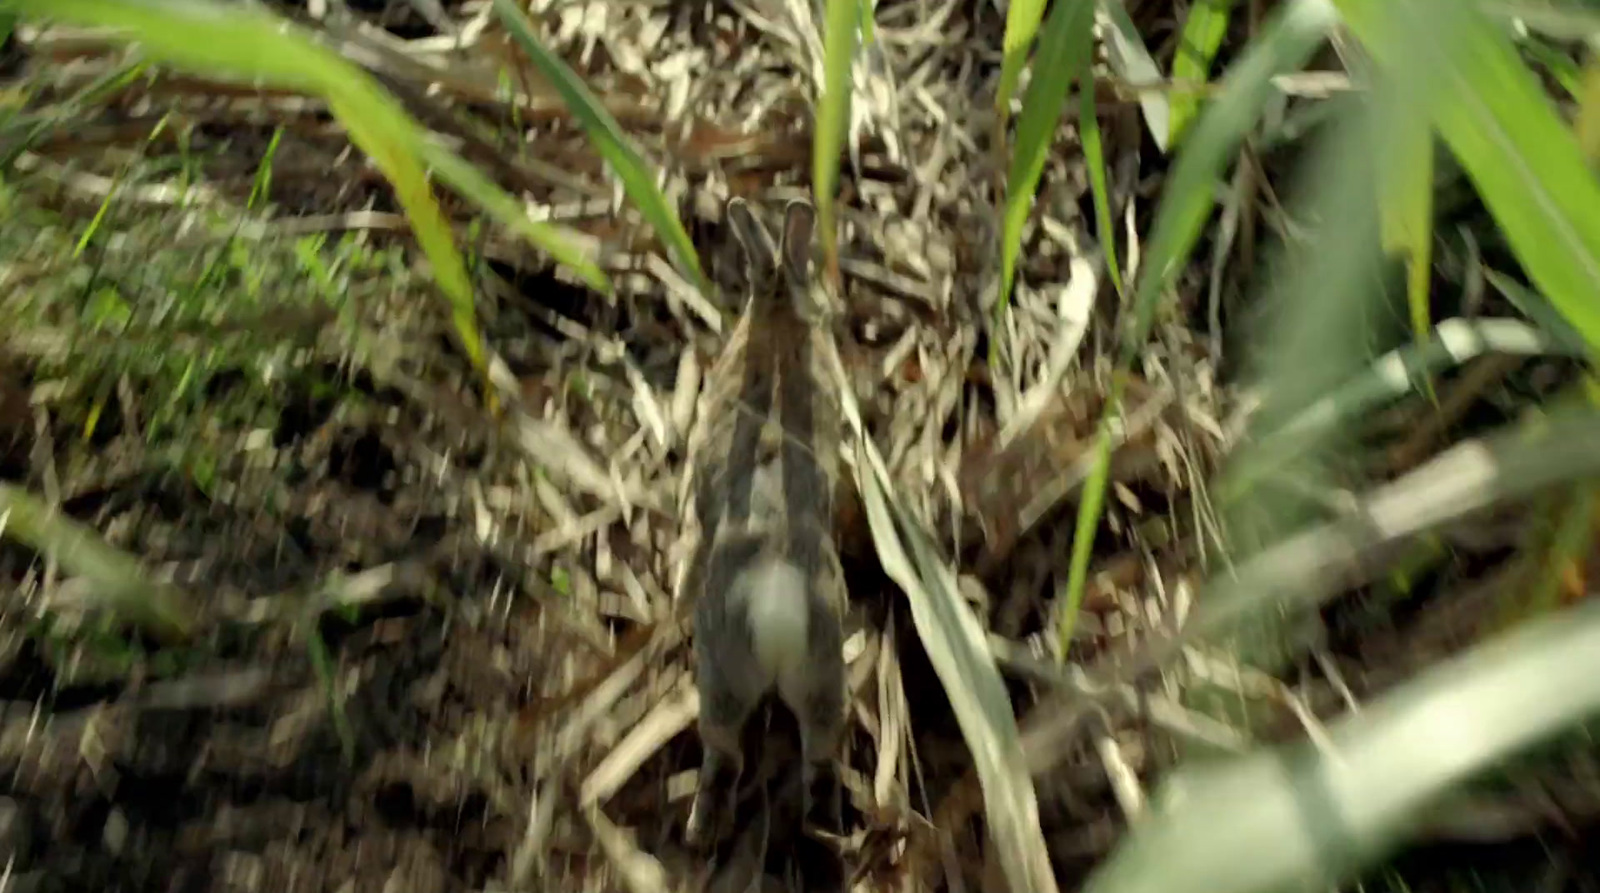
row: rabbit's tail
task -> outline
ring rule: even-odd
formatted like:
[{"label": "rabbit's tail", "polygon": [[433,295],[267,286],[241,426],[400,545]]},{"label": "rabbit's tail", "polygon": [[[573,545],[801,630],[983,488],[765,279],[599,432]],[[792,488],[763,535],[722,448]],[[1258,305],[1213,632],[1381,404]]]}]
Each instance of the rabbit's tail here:
[{"label": "rabbit's tail", "polygon": [[791,562],[777,557],[771,557],[746,570],[743,581],[746,621],[750,630],[752,649],[758,665],[776,682],[803,672],[809,656],[810,620],[807,599],[807,579],[805,573]]}]

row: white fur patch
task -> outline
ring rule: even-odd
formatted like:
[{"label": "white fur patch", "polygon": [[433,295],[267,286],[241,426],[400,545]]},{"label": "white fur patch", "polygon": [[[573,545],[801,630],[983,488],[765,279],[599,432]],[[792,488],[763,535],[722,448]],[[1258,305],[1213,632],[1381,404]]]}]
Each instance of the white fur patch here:
[{"label": "white fur patch", "polygon": [[746,620],[749,626],[754,654],[759,665],[768,676],[769,684],[776,683],[782,688],[796,680],[795,674],[803,673],[808,657],[809,627],[806,578],[803,572],[792,563],[776,557],[767,557],[743,572],[740,584],[746,604]]}]

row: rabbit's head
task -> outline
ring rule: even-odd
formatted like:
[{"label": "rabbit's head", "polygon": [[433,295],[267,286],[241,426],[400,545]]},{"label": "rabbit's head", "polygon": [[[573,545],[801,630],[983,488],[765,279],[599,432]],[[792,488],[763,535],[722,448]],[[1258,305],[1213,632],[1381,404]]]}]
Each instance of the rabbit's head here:
[{"label": "rabbit's head", "polygon": [[743,253],[750,298],[788,301],[805,316],[811,309],[811,248],[815,211],[810,202],[802,199],[790,200],[785,207],[783,225],[779,240],[775,244],[744,198],[734,197],[727,203],[726,216]]}]

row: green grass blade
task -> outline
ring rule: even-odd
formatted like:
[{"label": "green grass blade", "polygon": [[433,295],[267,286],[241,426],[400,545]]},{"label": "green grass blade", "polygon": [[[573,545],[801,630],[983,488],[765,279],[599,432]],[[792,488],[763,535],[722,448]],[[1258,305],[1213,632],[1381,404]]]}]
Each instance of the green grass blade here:
[{"label": "green grass blade", "polygon": [[1335,0],[1350,28],[1386,72],[1411,110],[1428,115],[1476,187],[1529,277],[1594,348],[1600,347],[1600,185],[1586,165],[1576,140],[1559,119],[1544,91],[1503,33],[1475,5],[1443,0],[1411,0],[1405,4],[1383,0]]},{"label": "green grass blade", "polygon": [[314,623],[308,623],[306,645],[314,673],[320,685],[330,712],[344,765],[353,767],[355,756],[355,736],[345,708],[345,700],[338,686],[337,662],[320,631],[320,627]]},{"label": "green grass blade", "polygon": [[1562,350],[1572,357],[1581,356],[1588,347],[1580,335],[1545,297],[1527,288],[1512,278],[1494,269],[1485,267],[1484,271],[1487,282],[1498,291],[1540,331],[1561,346]]},{"label": "green grass blade", "polygon": [[1269,19],[1255,41],[1224,77],[1219,94],[1202,112],[1170,174],[1135,289],[1133,324],[1124,330],[1123,353],[1124,367],[1138,354],[1152,322],[1161,296],[1186,262],[1214,206],[1217,180],[1249,129],[1254,126],[1270,92],[1274,75],[1299,69],[1323,41],[1334,16],[1321,0],[1294,0]]},{"label": "green grass blade", "polygon": [[1097,431],[1094,462],[1086,481],[1082,500],[1075,522],[1073,546],[1070,557],[1068,582],[1060,598],[1057,621],[1058,659],[1066,663],[1070,658],[1070,649],[1085,594],[1088,571],[1096,531],[1103,508],[1105,493],[1109,483],[1109,469],[1113,431],[1112,427],[1120,415],[1120,403],[1128,376],[1119,372],[1114,377],[1112,391]]},{"label": "green grass blade", "polygon": [[[8,121],[0,117],[0,171],[9,170],[19,155],[32,147],[36,141],[52,130],[68,126],[83,109],[121,91],[145,75],[150,66],[149,62],[133,57],[92,80],[69,98],[38,115],[24,116]],[[161,123],[151,130],[160,129]]]},{"label": "green grass blade", "polygon": [[1096,217],[1097,234],[1113,285],[1120,298],[1125,296],[1125,287],[1116,249],[1116,235],[1112,218],[1102,137],[1097,115],[1091,70],[1082,80],[1079,92],[1079,131],[1086,162]]},{"label": "green grass blade", "polygon": [[1036,48],[1033,70],[1020,113],[1007,177],[1001,246],[1001,289],[996,308],[996,320],[1002,318],[1008,306],[1024,227],[1032,205],[1035,190],[1058,125],[1067,91],[1073,79],[1086,71],[1092,45],[1094,0],[1058,0],[1045,24]]},{"label": "green grass blade", "polygon": [[612,284],[582,245],[578,234],[557,225],[530,219],[520,203],[493,183],[487,176],[462,158],[430,140],[424,140],[421,149],[423,156],[441,179],[449,183],[460,193],[481,206],[504,225],[524,236],[529,242],[545,251],[558,262],[571,268],[589,286],[603,293],[612,291]]},{"label": "green grass blade", "polygon": [[[978,616],[961,595],[954,569],[947,564],[934,540],[899,500],[882,458],[863,425],[853,396],[845,389],[842,408],[855,442],[850,470],[862,497],[864,513],[877,557],[885,573],[901,588],[909,605],[916,632],[948,700],[980,780],[985,816],[1005,889],[1019,893],[1059,893],[1039,821],[1038,799],[1028,772],[1014,709]],[[849,388],[836,352],[831,361],[836,384]]]},{"label": "green grass blade", "polygon": [[851,95],[851,67],[856,53],[859,0],[828,0],[824,30],[824,81],[815,112],[813,154],[813,189],[828,283],[836,291],[840,283],[838,260],[836,200],[841,156],[849,124]]},{"label": "green grass blade", "polygon": [[501,21],[542,75],[561,96],[567,108],[582,126],[595,148],[619,178],[627,195],[661,239],[680,268],[707,294],[713,293],[703,271],[695,248],[686,230],[657,184],[655,173],[631,143],[615,119],[581,79],[557,56],[545,48],[535,35],[532,24],[513,0],[494,0],[494,9]]},{"label": "green grass blade", "polygon": [[1004,36],[1001,74],[996,96],[997,132],[1003,133],[1009,116],[1010,102],[1043,16],[1044,0],[1013,0],[1007,12]]},{"label": "green grass blade", "polygon": [[1523,52],[1550,75],[1572,99],[1580,99],[1581,86],[1580,71],[1578,64],[1561,50],[1542,39],[1535,37],[1529,37],[1521,42],[1520,46]]},{"label": "green grass blade", "polygon": [[182,642],[195,636],[199,607],[188,594],[172,585],[149,580],[136,558],[106,543],[96,530],[71,518],[23,490],[0,483],[0,536],[19,541],[56,561],[67,574],[83,578],[92,584],[85,602],[103,608],[165,642]]},{"label": "green grass blade", "polygon": [[265,203],[271,191],[273,162],[285,128],[280,125],[275,127],[273,133],[258,165],[251,192],[246,202],[246,209],[255,210]]},{"label": "green grass blade", "polygon": [[1296,0],[1271,18],[1256,41],[1224,79],[1220,95],[1203,112],[1185,149],[1179,155],[1157,214],[1154,232],[1136,283],[1131,324],[1125,327],[1114,384],[1097,437],[1095,464],[1085,484],[1078,511],[1062,622],[1075,613],[1070,607],[1081,604],[1109,471],[1110,420],[1120,411],[1121,381],[1136,359],[1154,319],[1158,302],[1173,277],[1182,269],[1214,205],[1217,178],[1248,129],[1254,125],[1276,74],[1300,67],[1321,42],[1332,19],[1330,11],[1318,0]]},{"label": "green grass blade", "polygon": [[1172,79],[1177,82],[1189,82],[1195,86],[1195,91],[1178,91],[1169,96],[1170,118],[1169,146],[1179,145],[1186,129],[1197,115],[1201,99],[1198,89],[1208,78],[1211,66],[1227,30],[1235,0],[1199,0],[1190,9],[1183,28],[1172,68]]}]

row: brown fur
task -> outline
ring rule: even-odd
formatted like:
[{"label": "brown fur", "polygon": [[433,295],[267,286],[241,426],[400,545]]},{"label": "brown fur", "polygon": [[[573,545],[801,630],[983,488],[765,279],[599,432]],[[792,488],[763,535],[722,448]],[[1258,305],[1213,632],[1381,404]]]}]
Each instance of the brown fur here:
[{"label": "brown fur", "polygon": [[[746,252],[752,286],[744,311],[708,378],[689,441],[689,470],[682,493],[684,535],[694,542],[680,581],[680,596],[693,601],[696,671],[704,761],[691,818],[691,837],[703,837],[710,818],[708,793],[725,762],[741,775],[740,731],[757,704],[775,687],[778,668],[762,665],[753,646],[752,622],[784,623],[784,629],[764,630],[765,642],[786,634],[804,638],[791,647],[804,650],[808,672],[791,676],[778,693],[802,728],[803,777],[808,783],[815,764],[833,759],[845,724],[841,618],[848,601],[833,532],[833,496],[838,480],[839,408],[821,364],[824,353],[817,339],[831,336],[826,327],[813,322],[809,270],[811,206],[798,201],[788,205],[781,247],[775,247],[742,200],[733,200],[727,213]],[[756,589],[755,581],[791,578],[757,573],[758,563],[776,558],[801,572],[806,584],[798,594],[791,588]],[[805,605],[763,605],[752,613],[754,599],[803,597]]]}]

